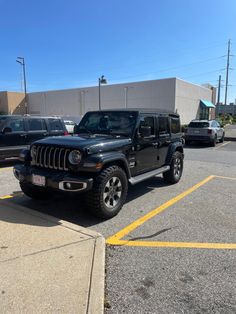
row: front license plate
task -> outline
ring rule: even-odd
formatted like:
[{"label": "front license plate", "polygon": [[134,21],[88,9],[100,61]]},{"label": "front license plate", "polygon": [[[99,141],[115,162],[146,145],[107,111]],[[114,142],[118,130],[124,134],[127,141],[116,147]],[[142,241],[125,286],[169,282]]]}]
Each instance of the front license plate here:
[{"label": "front license plate", "polygon": [[46,182],[46,180],[44,176],[36,175],[33,174],[32,177],[32,183],[35,185],[41,186],[45,186]]}]

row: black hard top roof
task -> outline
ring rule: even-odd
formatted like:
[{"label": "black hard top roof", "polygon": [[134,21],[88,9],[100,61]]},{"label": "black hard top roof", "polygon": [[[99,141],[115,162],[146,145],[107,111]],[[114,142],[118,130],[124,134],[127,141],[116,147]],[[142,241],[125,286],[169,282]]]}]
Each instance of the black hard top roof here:
[{"label": "black hard top roof", "polygon": [[2,117],[7,118],[20,118],[18,117],[25,118],[34,118],[32,119],[36,118],[34,119],[39,118],[46,119],[50,118],[55,119],[62,119],[61,117],[55,116],[40,116],[24,115],[0,115],[0,120]]},{"label": "black hard top roof", "polygon": [[[157,109],[153,108],[149,109],[145,108],[127,108],[122,109],[102,109],[101,112],[123,112],[123,111],[128,112],[136,112],[140,114],[140,113],[151,114],[170,115],[174,116],[179,117],[179,114],[175,113],[171,111],[169,111],[165,109]],[[92,111],[88,111],[91,112],[100,112],[99,110],[94,110]]]}]

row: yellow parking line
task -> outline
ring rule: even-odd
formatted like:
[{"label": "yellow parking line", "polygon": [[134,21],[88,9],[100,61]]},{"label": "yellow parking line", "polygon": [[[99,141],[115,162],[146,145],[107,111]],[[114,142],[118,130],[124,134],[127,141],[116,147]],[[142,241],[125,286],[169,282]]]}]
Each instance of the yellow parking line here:
[{"label": "yellow parking line", "polygon": [[11,195],[8,195],[0,197],[1,200],[12,198],[14,197]]},{"label": "yellow parking line", "polygon": [[208,243],[188,242],[173,242],[147,241],[133,241],[117,240],[116,242],[110,243],[109,244],[124,246],[135,247],[158,247],[179,248],[191,248],[196,249],[194,248],[205,249],[236,249],[236,244],[234,243]]},{"label": "yellow parking line", "polygon": [[215,148],[216,151],[218,149],[229,144],[230,143],[232,142],[229,141],[227,142],[226,142],[216,147]]},{"label": "yellow parking line", "polygon": [[[208,182],[214,178],[214,176],[212,175],[201,181],[192,187],[178,195],[170,200],[163,204],[159,207],[153,210],[142,217],[138,219],[126,227],[107,239],[106,242],[108,244],[112,244],[117,245],[117,242],[131,232],[146,222],[172,205],[176,203]],[[135,243],[132,240],[131,243]]]},{"label": "yellow parking line", "polygon": [[221,176],[215,175],[215,178],[218,178],[232,180],[236,180],[236,178],[235,177],[231,177]]}]

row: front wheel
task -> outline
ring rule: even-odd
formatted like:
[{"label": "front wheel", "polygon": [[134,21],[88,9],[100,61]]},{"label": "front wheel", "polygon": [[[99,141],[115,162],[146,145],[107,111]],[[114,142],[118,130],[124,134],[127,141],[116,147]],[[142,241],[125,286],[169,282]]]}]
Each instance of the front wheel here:
[{"label": "front wheel", "polygon": [[128,188],[128,184],[127,177],[123,169],[118,166],[111,166],[106,168],[96,177],[94,181],[94,185],[91,191],[86,194],[86,199],[89,210],[97,217],[106,219],[111,218],[118,214],[122,207],[126,199]]},{"label": "front wheel", "polygon": [[178,183],[182,175],[183,169],[183,155],[181,152],[177,151],[173,154],[169,172],[168,171],[163,173],[163,177],[165,182],[173,184]]},{"label": "front wheel", "polygon": [[22,190],[24,194],[33,199],[40,200],[50,199],[50,195],[49,191],[46,190],[39,187],[33,185],[29,183],[23,182],[18,183],[20,184],[21,190]]}]

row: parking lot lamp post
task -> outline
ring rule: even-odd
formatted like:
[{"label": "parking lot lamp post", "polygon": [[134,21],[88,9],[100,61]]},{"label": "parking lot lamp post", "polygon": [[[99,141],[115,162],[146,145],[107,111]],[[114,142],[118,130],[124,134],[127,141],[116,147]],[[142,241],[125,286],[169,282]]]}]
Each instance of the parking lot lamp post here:
[{"label": "parking lot lamp post", "polygon": [[100,78],[99,76],[98,82],[99,94],[99,112],[101,109],[101,84],[107,84],[107,80],[105,78],[103,74]]},{"label": "parking lot lamp post", "polygon": [[24,90],[25,98],[24,96],[25,106],[25,113],[28,114],[28,106],[26,97],[27,97],[26,81],[25,63],[25,61],[24,57],[17,57],[16,63],[17,62],[21,65],[23,69],[23,74],[24,86]]}]

